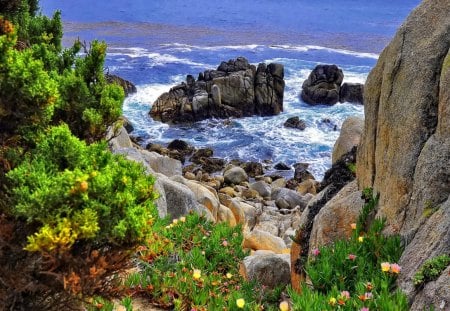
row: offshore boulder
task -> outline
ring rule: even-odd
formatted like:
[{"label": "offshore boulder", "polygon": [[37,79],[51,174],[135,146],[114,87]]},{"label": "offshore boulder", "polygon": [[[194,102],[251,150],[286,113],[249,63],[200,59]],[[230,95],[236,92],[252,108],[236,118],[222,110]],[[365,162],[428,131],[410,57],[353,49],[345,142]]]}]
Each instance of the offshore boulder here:
[{"label": "offshore boulder", "polygon": [[185,81],[159,96],[152,106],[150,116],[154,119],[166,123],[182,123],[199,121],[209,118],[226,118],[233,117],[237,118],[255,115],[267,116],[276,115],[283,111],[284,79],[284,68],[282,64],[271,63],[267,65],[261,62],[257,67],[248,63],[247,59],[240,57],[236,59],[221,63],[216,70],[208,70],[199,74],[197,80],[189,74]]},{"label": "offshore boulder", "polygon": [[303,83],[302,86],[301,99],[308,104],[313,105],[323,104],[328,105],[333,105],[339,102],[363,103],[364,86],[362,84],[352,83],[343,83],[344,75],[343,71],[335,65],[317,65],[312,71],[308,77]]}]

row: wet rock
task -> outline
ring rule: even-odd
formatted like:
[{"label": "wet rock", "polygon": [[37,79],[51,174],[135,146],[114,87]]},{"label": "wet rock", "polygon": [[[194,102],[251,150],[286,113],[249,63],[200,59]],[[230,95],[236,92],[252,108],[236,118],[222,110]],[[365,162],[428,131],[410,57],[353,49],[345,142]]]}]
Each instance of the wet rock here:
[{"label": "wet rock", "polygon": [[290,166],[284,163],[280,162],[281,163],[277,163],[274,167],[274,169],[279,170],[290,170],[291,168]]},{"label": "wet rock", "polygon": [[343,72],[335,65],[317,65],[310,74],[308,78],[303,82],[301,97],[304,102],[312,105],[321,104],[332,105],[336,104],[339,100],[340,89],[344,76]]},{"label": "wet rock", "polygon": [[297,129],[302,130],[302,131],[306,129],[306,122],[303,120],[299,119],[299,117],[295,116],[297,117],[292,117],[286,120],[284,124],[284,127],[293,128]]},{"label": "wet rock", "polygon": [[309,166],[309,164],[307,163],[298,163],[294,164],[294,166],[295,171],[294,174],[294,179],[299,182],[299,183],[309,179],[311,179],[315,180],[314,176],[307,170]]},{"label": "wet rock", "polygon": [[355,83],[343,83],[340,89],[339,100],[341,102],[345,102],[363,104],[364,85],[363,84]]}]

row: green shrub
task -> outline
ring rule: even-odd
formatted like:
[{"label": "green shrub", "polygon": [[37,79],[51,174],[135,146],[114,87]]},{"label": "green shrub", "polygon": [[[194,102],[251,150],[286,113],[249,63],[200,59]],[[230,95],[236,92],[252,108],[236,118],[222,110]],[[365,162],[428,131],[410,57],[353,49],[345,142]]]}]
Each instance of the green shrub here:
[{"label": "green shrub", "polygon": [[414,276],[413,281],[414,285],[419,287],[430,281],[437,279],[450,263],[450,255],[444,254],[439,256],[432,258],[426,261],[417,272]]},{"label": "green shrub", "polygon": [[61,99],[58,103],[55,116],[55,121],[61,120],[67,123],[74,134],[78,137],[91,141],[96,140],[104,136],[107,126],[113,124],[122,113],[122,104],[124,97],[123,89],[117,85],[107,84],[103,71],[106,49],[106,44],[94,41],[89,52],[84,58],[76,60],[74,70],[66,70],[60,80],[60,87]]},{"label": "green shrub", "polygon": [[54,103],[59,99],[58,87],[57,83],[45,69],[42,61],[34,58],[31,50],[27,50],[20,52],[13,48],[16,41],[14,33],[6,35],[0,36],[0,130],[7,133],[11,136],[18,133],[20,129],[27,129],[32,131],[47,126],[51,119],[53,113]]},{"label": "green shrub", "polygon": [[37,224],[40,230],[34,235],[29,237],[27,249],[31,251],[54,252],[65,252],[77,241],[87,239],[97,243],[134,243],[146,236],[149,231],[152,218],[157,213],[152,200],[156,199],[152,187],[154,179],[146,175],[142,166],[110,153],[103,142],[89,145],[73,136],[67,126],[63,125],[51,129],[41,137],[34,152],[16,168],[6,175],[14,185],[11,192],[15,203],[13,213],[17,216],[26,218],[27,222]]}]

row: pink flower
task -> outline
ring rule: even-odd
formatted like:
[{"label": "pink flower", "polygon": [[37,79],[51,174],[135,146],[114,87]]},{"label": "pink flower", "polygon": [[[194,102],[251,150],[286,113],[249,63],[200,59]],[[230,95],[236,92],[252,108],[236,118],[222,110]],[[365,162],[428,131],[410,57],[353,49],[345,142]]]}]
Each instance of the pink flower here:
[{"label": "pink flower", "polygon": [[401,266],[397,265],[399,264],[394,263],[390,265],[390,271],[395,274],[399,274],[401,270]]},{"label": "pink flower", "polygon": [[370,292],[366,292],[365,295],[365,299],[368,300],[373,298],[373,294]]},{"label": "pink flower", "polygon": [[223,246],[226,247],[228,246],[228,243],[225,239],[222,243]]},{"label": "pink flower", "polygon": [[317,248],[316,248],[312,250],[312,255],[316,257],[320,254],[320,250]]},{"label": "pink flower", "polygon": [[341,294],[341,296],[347,299],[350,299],[350,293],[347,291],[342,291]]},{"label": "pink flower", "polygon": [[348,257],[349,260],[354,261],[355,260],[357,256],[353,254],[349,254]]},{"label": "pink flower", "polygon": [[359,310],[361,311],[369,311],[369,308],[365,307],[364,307]]}]

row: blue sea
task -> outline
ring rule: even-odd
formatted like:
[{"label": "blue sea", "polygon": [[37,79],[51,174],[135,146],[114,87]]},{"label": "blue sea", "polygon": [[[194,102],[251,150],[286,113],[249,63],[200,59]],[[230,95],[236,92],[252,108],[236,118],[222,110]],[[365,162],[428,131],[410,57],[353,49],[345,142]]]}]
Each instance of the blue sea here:
[{"label": "blue sea", "polygon": [[[77,37],[88,42],[96,39],[108,42],[106,70],[131,81],[137,85],[138,92],[128,97],[124,104],[124,113],[136,127],[133,135],[143,138],[143,145],[150,143],[166,144],[176,138],[185,140],[197,147],[213,147],[215,156],[231,159],[282,162],[289,164],[305,162],[310,164],[310,170],[319,181],[331,164],[331,153],[342,123],[348,116],[365,114],[363,106],[345,103],[328,106],[309,106],[299,99],[302,84],[316,64],[335,64],[344,70],[344,82],[364,83],[379,54],[392,38],[398,28],[412,9],[419,4],[419,0],[386,1],[336,0],[309,1],[301,0],[195,0],[191,1],[169,0],[137,0],[128,2],[116,0],[79,1],[59,0],[40,0],[42,13],[50,15],[56,10],[61,10],[64,23],[64,44],[69,47]],[[207,120],[187,126],[171,126],[152,120],[147,113],[158,96],[184,80],[187,74],[196,75],[206,69],[214,69],[222,62],[239,56],[245,56],[251,64],[277,62],[285,65],[285,81],[284,112],[277,116],[267,117],[251,117],[224,122],[220,120]],[[295,115],[306,121],[307,127],[305,131],[283,128],[284,120]]]}]

